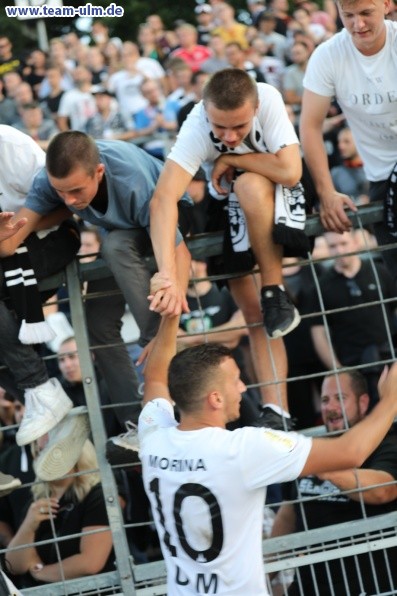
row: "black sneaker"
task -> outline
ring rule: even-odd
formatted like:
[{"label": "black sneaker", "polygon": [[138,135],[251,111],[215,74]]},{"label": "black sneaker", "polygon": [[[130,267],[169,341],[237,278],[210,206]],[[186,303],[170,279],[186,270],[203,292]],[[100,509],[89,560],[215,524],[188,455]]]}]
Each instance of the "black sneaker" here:
[{"label": "black sneaker", "polygon": [[292,419],[283,416],[279,414],[269,407],[262,407],[260,415],[255,425],[255,426],[260,427],[266,427],[275,430],[289,431],[293,430],[294,424]]},{"label": "black sneaker", "polygon": [[111,465],[119,465],[140,464],[139,453],[139,445],[136,425],[130,422],[126,422],[127,432],[115,437],[109,439],[106,444],[106,457]]},{"label": "black sneaker", "polygon": [[261,304],[264,317],[264,324],[267,334],[270,339],[275,339],[284,336],[297,327],[301,319],[298,311],[291,301],[287,293],[276,285],[266,286],[261,289]]}]

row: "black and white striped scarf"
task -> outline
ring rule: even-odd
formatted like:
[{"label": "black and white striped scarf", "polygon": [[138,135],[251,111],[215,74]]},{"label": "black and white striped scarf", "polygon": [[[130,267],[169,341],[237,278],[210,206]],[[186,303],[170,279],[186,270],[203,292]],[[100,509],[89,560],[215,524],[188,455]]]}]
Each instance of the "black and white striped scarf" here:
[{"label": "black and white striped scarf", "polygon": [[45,321],[35,273],[31,264],[28,250],[25,244],[21,244],[16,251],[14,255],[2,258],[1,263],[3,270],[5,283],[9,299],[12,307],[21,323],[18,339],[25,344],[35,344],[49,341],[53,339],[55,335],[52,329]]},{"label": "black and white striped scarf", "polygon": [[388,180],[388,184],[387,191],[384,198],[384,221],[387,227],[389,233],[393,238],[397,238],[397,162],[393,168]]}]

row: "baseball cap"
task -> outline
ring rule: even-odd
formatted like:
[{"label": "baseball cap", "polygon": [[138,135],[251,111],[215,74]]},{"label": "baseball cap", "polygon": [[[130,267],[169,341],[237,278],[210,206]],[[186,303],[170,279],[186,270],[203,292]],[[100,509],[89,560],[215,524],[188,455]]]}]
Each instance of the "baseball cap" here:
[{"label": "baseball cap", "polygon": [[204,3],[196,6],[194,10],[195,14],[208,13],[212,13],[212,8],[209,4],[205,3]]},{"label": "baseball cap", "polygon": [[90,91],[92,95],[103,94],[107,95],[111,97],[114,97],[114,94],[105,87],[102,85],[93,85],[90,90]]}]

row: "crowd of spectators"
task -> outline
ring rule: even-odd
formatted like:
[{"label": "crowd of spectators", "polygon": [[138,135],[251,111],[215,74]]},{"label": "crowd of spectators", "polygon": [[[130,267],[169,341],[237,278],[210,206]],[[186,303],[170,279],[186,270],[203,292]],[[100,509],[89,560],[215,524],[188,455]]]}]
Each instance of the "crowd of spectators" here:
[{"label": "crowd of spectators", "polygon": [[[187,114],[201,98],[203,86],[211,74],[228,67],[244,70],[257,82],[270,84],[280,92],[292,121],[298,131],[306,66],[315,48],[340,30],[341,24],[333,1],[324,1],[322,8],[313,0],[295,0],[290,6],[286,0],[247,0],[244,22],[229,3],[217,0],[196,5],[190,23],[179,21],[165,25],[159,15],[151,14],[139,25],[136,40],[113,37],[107,25],[99,21],[92,24],[90,43],[84,43],[74,31],[50,40],[48,53],[36,47],[18,56],[13,49],[13,39],[0,33],[0,123],[14,127],[28,135],[45,151],[52,138],[59,132],[73,130],[84,132],[97,140],[119,140],[136,145],[154,157],[164,161]],[[289,365],[288,395],[290,408],[297,429],[320,425],[320,393],[323,374],[335,368],[361,365],[369,383],[369,410],[377,399],[375,379],[379,372],[377,361],[390,358],[395,327],[395,282],[384,267],[378,253],[340,257],[345,253],[371,248],[377,244],[369,228],[340,235],[329,233],[314,240],[312,259],[323,259],[310,268],[298,259],[285,259],[284,279],[286,288],[297,307],[307,316],[285,341]],[[247,385],[254,386],[244,398],[257,409],[260,400],[247,341],[244,318],[225,287],[221,289],[207,279],[205,263],[197,263],[188,292],[191,312],[181,318],[180,345],[191,345],[203,341],[220,341],[236,350]],[[331,174],[337,191],[350,195],[357,205],[368,203],[368,184],[350,131],[338,106],[334,101],[326,118],[323,131]],[[3,427],[0,455],[0,469],[21,479],[24,485],[35,481],[30,449],[15,445],[15,431],[24,405],[0,387],[0,420]],[[0,501],[0,546],[20,545],[28,519],[40,526],[39,514],[32,504],[30,490],[24,486],[16,491],[17,499],[3,496]],[[77,347],[74,336],[64,336],[56,352],[59,380],[76,407],[85,405]],[[202,233],[211,214],[207,184],[199,171],[188,188],[197,210],[193,231]],[[127,469],[127,475],[119,477],[121,499],[128,510],[128,492],[142,493],[139,471]],[[148,560],[145,552],[158,544],[151,534],[131,539],[131,549],[137,559]],[[112,399],[111,390],[99,373],[102,405],[108,408],[119,399]],[[32,562],[11,554],[7,559],[21,574],[29,571]],[[93,572],[112,569],[110,541],[103,555],[103,566],[95,566]],[[105,418],[108,436],[120,431],[118,421],[110,415]],[[147,498],[142,497],[139,504],[142,510],[133,518],[140,522],[148,519]],[[40,576],[40,569],[33,576],[36,581],[55,581],[59,575]],[[97,235],[98,241],[93,253],[99,253],[100,232],[90,226],[83,233]],[[318,310],[343,310],[323,320]],[[385,308],[378,304],[365,308],[366,302],[376,302],[383,298],[390,299]],[[101,516],[98,525],[107,526],[107,520],[100,495]],[[92,499],[100,490],[99,480],[95,479]],[[82,574],[92,572],[84,565]],[[244,419],[250,425],[249,412]],[[92,292],[99,288],[92,282]],[[93,321],[90,335],[95,335]],[[89,462],[95,467],[95,456]],[[311,181],[304,180],[308,189]],[[313,208],[317,207],[314,193]]]},{"label": "crowd of spectators", "polygon": [[[170,102],[176,110],[195,97],[193,90],[189,90],[189,80],[196,71],[211,73],[227,66],[243,68],[258,81],[264,81],[280,89],[286,104],[291,105],[295,114],[299,115],[303,78],[307,62],[315,47],[335,33],[340,26],[333,3],[326,3],[321,11],[316,3],[306,0],[295,2],[290,10],[286,0],[269,2],[248,0],[242,23],[237,10],[227,3],[217,1],[197,4],[190,23],[178,20],[167,30],[159,15],[149,15],[139,27],[136,40],[112,37],[107,25],[100,21],[93,23],[90,44],[83,43],[75,31],[50,39],[48,53],[36,47],[16,57],[12,40],[5,35],[0,36],[0,123],[16,126],[29,134],[44,147],[57,131],[71,129],[95,133],[96,137],[131,140],[143,133],[138,114],[151,104],[144,85],[148,80],[158,82],[162,94],[155,108],[158,116],[145,130],[143,136],[158,136],[165,132],[172,135],[176,130],[176,115],[170,116]],[[110,99],[104,116],[101,100],[97,100],[98,89],[102,89]],[[185,70],[177,59],[187,65]]]}]

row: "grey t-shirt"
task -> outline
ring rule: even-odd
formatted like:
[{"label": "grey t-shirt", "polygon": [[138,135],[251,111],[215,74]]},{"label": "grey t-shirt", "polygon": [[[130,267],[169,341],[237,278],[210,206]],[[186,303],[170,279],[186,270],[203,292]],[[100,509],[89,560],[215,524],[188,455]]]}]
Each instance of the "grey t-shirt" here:
[{"label": "grey t-shirt", "polygon": [[[70,206],[70,210],[80,216],[83,220],[108,230],[123,229],[146,228],[149,233],[149,203],[162,168],[163,163],[132,144],[121,141],[98,141],[97,145],[100,153],[100,160],[105,166],[105,174],[108,198],[107,212],[103,213],[90,206],[80,211]],[[51,187],[45,168],[35,178],[27,197],[25,206],[33,211],[45,215],[64,203],[52,186]],[[181,240],[178,231],[177,242]],[[188,197],[184,195],[183,199],[188,201]]]}]

